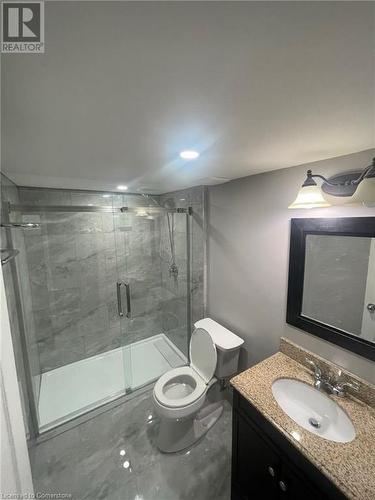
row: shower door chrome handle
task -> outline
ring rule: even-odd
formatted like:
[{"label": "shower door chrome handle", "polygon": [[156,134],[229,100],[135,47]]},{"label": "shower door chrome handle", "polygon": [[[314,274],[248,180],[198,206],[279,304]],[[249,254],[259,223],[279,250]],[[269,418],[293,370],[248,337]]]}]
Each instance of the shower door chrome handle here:
[{"label": "shower door chrome handle", "polygon": [[126,316],[127,318],[131,319],[131,301],[130,288],[130,284],[123,281],[117,281],[116,285],[117,295],[118,313],[120,317],[123,317],[124,315],[122,304],[121,286],[123,285],[125,287],[126,293],[126,305],[127,309]]},{"label": "shower door chrome handle", "polygon": [[130,284],[125,282],[122,284],[124,284],[126,292],[126,300],[127,310],[126,317],[130,319],[131,319],[131,299],[130,288]]},{"label": "shower door chrome handle", "polygon": [[121,285],[124,283],[121,281],[117,281],[116,286],[117,293],[117,297],[118,313],[120,317],[123,317],[124,315],[122,307],[121,287]]}]

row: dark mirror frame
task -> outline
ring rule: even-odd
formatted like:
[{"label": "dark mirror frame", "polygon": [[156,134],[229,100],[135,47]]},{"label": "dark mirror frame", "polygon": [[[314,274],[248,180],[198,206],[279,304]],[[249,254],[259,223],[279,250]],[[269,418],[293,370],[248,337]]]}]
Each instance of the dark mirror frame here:
[{"label": "dark mirror frame", "polygon": [[301,315],[304,283],[305,254],[306,236],[310,234],[325,235],[358,236],[375,238],[375,217],[355,217],[351,218],[325,218],[291,219],[289,267],[287,308],[287,323],[347,349],[371,360],[375,361],[375,344],[325,324]]}]

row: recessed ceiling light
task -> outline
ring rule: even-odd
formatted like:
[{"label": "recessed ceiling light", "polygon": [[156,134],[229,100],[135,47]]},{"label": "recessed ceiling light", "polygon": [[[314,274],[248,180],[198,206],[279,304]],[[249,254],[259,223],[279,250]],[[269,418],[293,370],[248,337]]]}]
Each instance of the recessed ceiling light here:
[{"label": "recessed ceiling light", "polygon": [[108,198],[112,195],[108,194],[105,194],[104,193],[103,198]]},{"label": "recessed ceiling light", "polygon": [[180,152],[180,157],[183,159],[189,160],[193,160],[199,157],[199,153],[197,151],[193,150],[184,150]]},{"label": "recessed ceiling light", "polygon": [[128,187],[125,185],[118,185],[117,188],[119,190],[124,191],[128,190]]}]

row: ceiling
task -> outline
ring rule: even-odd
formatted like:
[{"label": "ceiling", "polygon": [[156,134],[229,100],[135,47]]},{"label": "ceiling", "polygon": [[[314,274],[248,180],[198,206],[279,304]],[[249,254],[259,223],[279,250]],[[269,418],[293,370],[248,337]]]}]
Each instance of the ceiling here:
[{"label": "ceiling", "polygon": [[[2,55],[2,168],[18,185],[70,188],[114,190],[118,184],[127,184],[130,191],[161,193],[200,184],[220,183],[230,179],[342,155],[374,147],[374,88],[374,15],[374,2],[102,2],[45,2],[46,53],[42,55]],[[195,161],[180,160],[178,152],[187,148],[199,150],[201,156]]]}]

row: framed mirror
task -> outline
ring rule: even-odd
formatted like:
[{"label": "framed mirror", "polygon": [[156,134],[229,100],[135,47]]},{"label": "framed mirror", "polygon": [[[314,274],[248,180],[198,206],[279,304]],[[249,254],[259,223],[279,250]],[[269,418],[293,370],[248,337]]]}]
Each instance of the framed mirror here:
[{"label": "framed mirror", "polygon": [[359,218],[315,219],[291,219],[291,226],[288,290],[287,315],[287,323],[320,337],[370,359],[375,361],[375,217],[358,217]]}]

